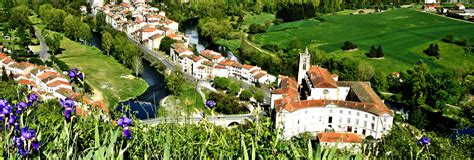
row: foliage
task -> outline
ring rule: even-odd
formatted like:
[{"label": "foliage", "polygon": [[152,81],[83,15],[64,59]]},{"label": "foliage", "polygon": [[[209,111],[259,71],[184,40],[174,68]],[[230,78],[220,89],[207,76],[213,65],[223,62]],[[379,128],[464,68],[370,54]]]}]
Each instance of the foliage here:
[{"label": "foliage", "polygon": [[[9,101],[16,100],[19,93],[17,92],[22,90],[20,90],[20,89],[13,80],[9,80],[7,75],[2,76],[2,81],[0,81],[0,96]],[[4,76],[7,79],[3,79]]]},{"label": "foliage", "polygon": [[200,19],[199,22],[198,26],[200,30],[200,35],[213,41],[214,40],[221,39],[221,38],[225,39],[228,37],[228,33],[232,32],[232,27],[230,23],[227,19],[226,19],[206,18],[202,19]]},{"label": "foliage", "polygon": [[62,71],[66,71],[70,70],[70,67],[64,62],[60,60],[55,56],[51,56],[51,61],[53,61]]},{"label": "foliage", "polygon": [[177,42],[176,40],[172,39],[167,36],[165,37],[161,40],[160,46],[160,50],[166,53],[170,53],[170,49],[171,45]]},{"label": "foliage", "polygon": [[445,36],[442,40],[443,42],[450,43],[454,43],[454,36],[451,34],[449,34]]},{"label": "foliage", "polygon": [[90,42],[92,39],[92,35],[91,30],[88,24],[81,22],[80,18],[72,15],[69,15],[64,18],[63,28],[64,26],[64,32],[67,37],[76,41],[82,40],[83,41]]},{"label": "foliage", "polygon": [[52,54],[58,54],[61,50],[60,45],[61,39],[62,41],[63,36],[56,33],[49,33],[49,34],[44,36],[45,38],[45,42],[46,44],[49,48]]},{"label": "foliage", "polygon": [[227,92],[228,90],[231,95],[236,95],[240,92],[241,88],[239,84],[236,82],[232,82],[228,85],[230,86],[227,86]]},{"label": "foliage", "polygon": [[264,101],[265,96],[263,92],[261,91],[257,91],[254,95],[254,97],[258,103],[263,103]]},{"label": "foliage", "polygon": [[113,39],[114,40],[112,35],[108,32],[107,31],[103,31],[102,34],[102,40],[101,38],[102,43],[101,46],[103,50],[107,53],[108,56],[110,52],[113,46],[112,47],[113,43]]},{"label": "foliage", "polygon": [[48,29],[59,32],[64,30],[63,26],[63,22],[68,14],[63,10],[54,8],[51,4],[44,4],[39,7],[39,11],[38,12],[43,21],[46,25],[47,29]]},{"label": "foliage", "polygon": [[422,51],[429,56],[433,56],[438,58],[439,60],[440,55],[439,51],[439,47],[438,44],[430,44],[428,48],[426,50]]},{"label": "foliage", "polygon": [[218,89],[224,90],[228,88],[226,87],[228,87],[230,83],[230,79],[223,77],[215,77],[214,80],[214,86]]},{"label": "foliage", "polygon": [[416,127],[420,129],[423,129],[427,127],[429,122],[428,118],[426,114],[426,111],[424,110],[420,107],[414,107],[414,109],[412,109],[412,112],[409,117],[408,122]]},{"label": "foliage", "polygon": [[242,90],[242,92],[240,94],[239,98],[242,100],[246,101],[250,100],[250,97],[251,99],[253,95],[251,91],[249,90]]},{"label": "foliage", "polygon": [[253,34],[257,33],[261,33],[265,32],[268,27],[269,26],[258,24],[253,23],[253,25],[252,23],[249,27],[249,33]]},{"label": "foliage", "polygon": [[366,53],[366,56],[370,58],[379,58],[384,56],[382,49],[382,48],[383,47],[379,46],[376,48],[373,44],[370,48],[370,49],[369,53]]},{"label": "foliage", "polygon": [[282,19],[284,22],[288,22],[302,20],[314,17],[316,14],[315,8],[312,3],[308,3],[304,4],[289,4],[280,8],[276,14],[276,18],[278,19]]},{"label": "foliage", "polygon": [[142,59],[141,56],[135,56],[137,57],[133,57],[133,62],[131,63],[133,71],[135,74],[135,76],[137,76],[141,73],[143,72],[144,68],[142,63]]},{"label": "foliage", "polygon": [[173,72],[167,76],[165,78],[167,89],[174,95],[178,95],[181,93],[181,89],[184,82],[185,84],[185,80],[184,78],[183,73],[176,71],[174,72]]},{"label": "foliage", "polygon": [[9,18],[8,25],[9,23],[9,28],[13,29],[16,28],[28,28],[31,24],[31,23],[28,17],[30,14],[30,9],[27,7],[29,6],[27,6],[23,5],[12,8],[11,9],[9,13],[11,14],[9,16],[15,18]]},{"label": "foliage", "polygon": [[243,105],[245,104],[240,104],[238,98],[234,96],[223,94],[225,93],[211,92],[208,99],[210,100],[214,100],[216,103],[216,104],[213,108],[216,112],[224,114],[238,114],[247,113],[248,111],[248,109]]},{"label": "foliage", "polygon": [[343,50],[349,50],[356,49],[357,48],[357,44],[356,46],[353,42],[349,41],[345,41],[342,47],[340,48]]}]

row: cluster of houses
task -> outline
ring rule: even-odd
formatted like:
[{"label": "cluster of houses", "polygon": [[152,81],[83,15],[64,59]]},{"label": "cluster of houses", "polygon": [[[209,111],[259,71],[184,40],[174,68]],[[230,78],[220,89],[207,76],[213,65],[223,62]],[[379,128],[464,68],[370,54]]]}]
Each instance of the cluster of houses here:
[{"label": "cluster of houses", "polygon": [[156,50],[160,48],[161,41],[164,37],[168,37],[182,43],[189,43],[189,37],[186,36],[178,31],[179,27],[178,23],[166,17],[166,13],[148,5],[143,0],[136,0],[132,2],[128,1],[123,1],[122,3],[118,4],[113,3],[104,5],[102,2],[98,1],[93,2],[92,9],[93,14],[97,14],[99,12],[104,12],[106,23],[110,24],[114,28],[125,33],[130,37],[146,46],[150,50]]},{"label": "cluster of houses", "polygon": [[285,140],[303,133],[308,132],[323,145],[338,145],[339,148],[347,147],[360,148],[360,143],[365,138],[370,136],[374,139],[380,139],[391,129],[393,121],[394,112],[385,105],[383,100],[381,100],[371,87],[369,82],[349,81],[338,81],[338,76],[330,73],[327,69],[310,65],[310,55],[306,49],[305,53],[300,53],[299,68],[297,80],[296,78],[280,75],[278,81],[278,88],[272,90],[271,101],[271,107],[276,110],[275,121],[276,127],[282,130],[281,135]]},{"label": "cluster of houses", "polygon": [[188,49],[187,45],[183,43],[175,43],[171,45],[170,52],[171,57],[173,62],[181,67],[183,73],[187,73],[192,75],[196,78],[205,80],[208,79],[212,79],[216,77],[234,78],[249,83],[268,84],[272,83],[276,81],[276,77],[267,73],[259,67],[246,64],[242,64],[234,60],[226,58],[220,53],[210,50],[204,50],[197,54]]},{"label": "cluster of houses", "polygon": [[443,7],[437,1],[433,0],[426,0],[426,2],[424,6],[423,7],[424,10],[428,12],[434,12],[445,15],[455,15],[455,17],[463,19],[474,22],[474,9],[469,9],[465,7],[466,6],[461,3],[455,3],[454,7],[451,8]]},{"label": "cluster of houses", "polygon": [[[7,76],[15,81],[19,84],[27,87],[42,100],[60,99],[64,99],[68,98],[72,99],[81,104],[86,104],[94,106],[99,107],[105,111],[108,111],[108,109],[102,101],[96,101],[92,102],[92,100],[73,90],[73,88],[68,79],[64,78],[63,74],[58,72],[53,68],[34,64],[26,62],[17,62],[7,55],[7,54],[0,52],[0,76]],[[85,110],[81,110],[79,106],[77,110],[85,114]],[[3,75],[4,72],[7,75]]]}]

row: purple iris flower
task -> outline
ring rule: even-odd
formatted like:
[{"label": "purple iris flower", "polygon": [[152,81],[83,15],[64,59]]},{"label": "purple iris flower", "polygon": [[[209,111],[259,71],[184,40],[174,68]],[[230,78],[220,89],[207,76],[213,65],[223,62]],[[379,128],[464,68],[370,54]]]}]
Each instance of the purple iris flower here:
[{"label": "purple iris flower", "polygon": [[76,68],[72,68],[74,69],[69,70],[68,75],[70,78],[70,79],[74,79],[77,75],[78,73],[78,69]]},{"label": "purple iris flower", "polygon": [[418,140],[418,144],[420,145],[424,145],[422,146],[426,145],[430,145],[430,138],[428,138],[424,136]]},{"label": "purple iris flower", "polygon": [[20,114],[22,111],[24,109],[28,107],[28,106],[29,105],[24,102],[19,102],[19,103],[15,105],[17,109],[16,112],[16,114]]},{"label": "purple iris flower", "polygon": [[16,130],[20,130],[20,127],[18,123],[16,122],[15,121],[14,128]]},{"label": "purple iris flower", "polygon": [[82,82],[84,79],[84,74],[82,72],[78,74],[77,76]]},{"label": "purple iris flower", "polygon": [[132,135],[130,130],[128,126],[126,126],[125,128],[124,126],[123,135],[124,137],[128,139],[133,139],[133,135]]},{"label": "purple iris flower", "polygon": [[206,103],[207,108],[208,107],[212,107],[216,105],[216,102],[213,100],[207,100]]},{"label": "purple iris flower", "polygon": [[19,147],[18,154],[23,157],[24,156],[26,156],[30,154],[30,151],[24,149],[24,147]]},{"label": "purple iris flower", "polygon": [[119,119],[117,123],[118,125],[119,126],[124,127],[131,126],[132,124],[132,119],[125,117],[123,117]]},{"label": "purple iris flower", "polygon": [[65,107],[63,108],[73,107],[75,104],[74,100],[73,100],[69,98],[64,99],[66,100],[60,99],[60,102],[61,106]]},{"label": "purple iris flower", "polygon": [[20,130],[21,135],[21,139],[24,140],[30,140],[36,137],[36,133],[35,130],[31,129],[30,130],[28,126],[25,127]]},{"label": "purple iris flower", "polygon": [[39,142],[41,141],[36,140],[32,142],[32,146],[34,150],[38,151],[41,143]]},{"label": "purple iris flower", "polygon": [[3,108],[9,105],[8,101],[7,101],[4,99],[0,99],[0,108]]},{"label": "purple iris flower", "polygon": [[23,145],[23,140],[20,139],[22,138],[15,136],[11,139],[13,140],[13,144],[17,147],[22,147]]},{"label": "purple iris flower", "polygon": [[63,116],[64,116],[67,122],[69,122],[71,119],[73,111],[74,111],[73,108],[69,107],[66,107],[65,111],[63,112]]},{"label": "purple iris flower", "polygon": [[7,115],[11,113],[12,109],[13,108],[9,105],[4,107],[3,108],[1,112],[2,114]]},{"label": "purple iris flower", "polygon": [[10,118],[8,120],[8,124],[13,125],[14,125],[17,119],[18,118],[14,115],[10,115]]},{"label": "purple iris flower", "polygon": [[32,93],[28,95],[28,101],[29,103],[34,102],[36,102],[38,99],[37,95],[33,93]]},{"label": "purple iris flower", "polygon": [[[2,113],[0,113],[0,121],[4,121],[5,117],[6,116]],[[0,127],[1,127],[1,126],[0,125]],[[1,129],[0,128],[0,130],[1,130]]]}]

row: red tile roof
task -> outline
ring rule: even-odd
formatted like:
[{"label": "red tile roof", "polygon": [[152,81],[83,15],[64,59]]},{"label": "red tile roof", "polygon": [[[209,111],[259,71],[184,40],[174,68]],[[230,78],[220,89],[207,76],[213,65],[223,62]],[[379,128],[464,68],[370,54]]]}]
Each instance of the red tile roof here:
[{"label": "red tile roof", "polygon": [[9,57],[7,57],[3,59],[5,60],[1,61],[5,64],[7,64],[13,61],[15,61]]},{"label": "red tile roof", "polygon": [[311,82],[313,88],[337,88],[337,84],[336,83],[333,79],[331,75],[327,69],[314,66],[316,67],[311,67],[307,74],[308,74],[309,78],[310,78]]},{"label": "red tile roof", "polygon": [[220,65],[216,65],[215,67],[214,65],[214,68],[219,69],[225,69],[225,66]]},{"label": "red tile roof", "polygon": [[52,87],[56,87],[60,85],[65,85],[70,86],[70,84],[71,83],[60,80],[56,80],[52,82],[47,84],[47,86]]},{"label": "red tile roof", "polygon": [[144,28],[140,31],[145,32],[152,32],[158,29],[155,28],[147,27],[145,28]]},{"label": "red tile roof", "polygon": [[362,138],[360,138],[357,134],[353,133],[340,133],[328,132],[324,132],[322,133],[318,133],[317,136],[319,142],[330,142],[349,143],[358,143],[362,142]]},{"label": "red tile roof", "polygon": [[27,85],[35,87],[37,86],[35,82],[23,79],[21,79],[18,83],[22,85]]},{"label": "red tile roof", "polygon": [[253,68],[254,66],[246,64],[245,63],[242,67],[245,69],[249,70]]},{"label": "red tile roof", "polygon": [[57,72],[52,71],[49,71],[45,72],[37,77],[42,80],[43,79],[50,77],[50,76],[58,74]]},{"label": "red tile roof", "polygon": [[268,74],[264,73],[266,72],[261,72],[257,74],[256,73],[255,78],[259,79]]},{"label": "red tile roof", "polygon": [[298,96],[298,87],[295,78],[286,76],[280,76],[280,81],[279,88],[277,89],[272,90],[272,93],[275,94],[282,94],[286,96],[286,98],[289,98],[289,102],[295,101],[299,99]]},{"label": "red tile roof", "polygon": [[221,62],[219,62],[219,65],[230,66],[237,68],[241,68],[242,66],[240,63],[230,59],[227,59]]}]

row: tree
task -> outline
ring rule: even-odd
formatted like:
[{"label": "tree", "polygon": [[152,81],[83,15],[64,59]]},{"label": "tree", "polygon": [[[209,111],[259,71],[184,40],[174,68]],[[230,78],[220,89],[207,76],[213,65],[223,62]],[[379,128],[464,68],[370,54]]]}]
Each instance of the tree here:
[{"label": "tree", "polygon": [[376,51],[376,58],[384,57],[384,54],[381,46],[378,46],[377,50]]},{"label": "tree", "polygon": [[102,48],[107,54],[108,56],[112,47],[113,41],[113,37],[109,32],[105,31],[103,32],[102,33]]},{"label": "tree", "polygon": [[240,94],[240,96],[239,96],[241,100],[247,101],[250,100],[251,97],[253,96],[251,91],[249,90],[243,90]]},{"label": "tree", "polygon": [[230,83],[228,87],[227,86],[227,90],[230,92],[228,93],[235,95],[239,92],[241,88],[238,83],[237,83],[233,82],[235,83]]},{"label": "tree", "polygon": [[143,67],[142,61],[140,56],[136,56],[132,58],[134,59],[133,60],[132,67],[135,74],[135,76],[138,76],[142,71],[143,73],[144,68]]},{"label": "tree", "polygon": [[45,37],[45,42],[48,47],[51,51],[51,53],[55,54],[60,52],[60,41],[61,41],[63,37],[61,35],[54,33],[51,34],[46,36]]},{"label": "tree", "polygon": [[174,71],[169,75],[165,77],[166,85],[168,90],[174,95],[179,96],[181,92],[180,93],[183,84],[185,83],[185,80],[181,72],[177,71]]},{"label": "tree", "polygon": [[423,128],[427,127],[429,122],[427,118],[428,118],[425,111],[422,110],[421,107],[414,107],[414,108],[411,113],[409,117],[409,123],[420,129],[425,129]]},{"label": "tree", "polygon": [[423,52],[429,56],[433,56],[438,58],[440,57],[439,48],[438,44],[435,44],[431,43],[428,48],[423,51]]},{"label": "tree", "polygon": [[254,95],[254,97],[258,103],[263,103],[264,101],[265,96],[263,92],[261,91],[257,91]]},{"label": "tree", "polygon": [[356,49],[357,47],[355,44],[350,41],[345,41],[342,47],[340,48],[343,50],[347,50]]},{"label": "tree", "polygon": [[384,72],[380,71],[376,71],[373,77],[370,79],[371,85],[374,89],[374,90],[380,94],[383,91],[387,90],[388,86],[387,77]]},{"label": "tree", "polygon": [[291,47],[288,49],[299,49],[303,47],[299,39],[294,39],[290,42],[289,46]]},{"label": "tree", "polygon": [[15,17],[13,18],[9,18],[8,24],[9,26],[9,28],[13,29],[19,27],[27,27],[31,25],[31,23],[29,20],[30,11],[28,7],[24,5],[20,5],[22,6],[15,7],[10,10],[10,17]]},{"label": "tree", "polygon": [[357,67],[357,75],[359,75],[359,81],[369,81],[374,75],[375,71],[373,67],[370,64],[366,63],[359,63]]},{"label": "tree", "polygon": [[7,81],[9,80],[8,77],[5,66],[2,66],[2,75],[1,80],[6,82]]},{"label": "tree", "polygon": [[229,21],[230,20],[225,19],[207,18],[202,18],[199,20],[199,24],[198,26],[201,31],[201,35],[202,35],[206,38],[210,39],[211,41],[223,38],[227,38],[229,33],[232,31],[232,27]]},{"label": "tree", "polygon": [[64,18],[63,28],[64,26],[64,31],[65,35],[71,39],[72,39],[76,41],[79,39],[79,33],[80,35],[79,27],[77,26],[81,25],[79,19],[73,16],[74,15],[69,15]]},{"label": "tree", "polygon": [[227,89],[228,85],[229,87],[230,81],[228,78],[220,77],[215,77],[214,80],[214,86],[218,89],[224,90]]},{"label": "tree", "polygon": [[454,36],[451,34],[447,35],[446,34],[445,38],[444,38],[441,40],[447,43],[454,43]]},{"label": "tree", "polygon": [[165,37],[161,40],[160,46],[160,50],[168,54],[170,53],[170,49],[171,45],[177,42],[176,40],[172,39],[167,36]]},{"label": "tree", "polygon": [[384,56],[384,54],[382,50],[382,47],[380,46],[377,47],[377,49],[375,45],[372,45],[370,49],[369,53],[366,53],[366,56],[370,58],[379,58]]},{"label": "tree", "polygon": [[78,24],[80,24],[78,28],[78,38],[79,38],[85,42],[85,43],[93,41],[92,40],[92,33],[90,27],[85,23],[81,22]]}]

